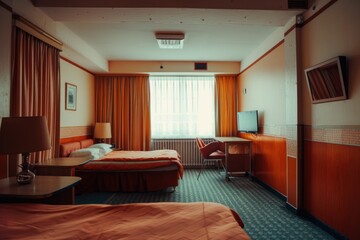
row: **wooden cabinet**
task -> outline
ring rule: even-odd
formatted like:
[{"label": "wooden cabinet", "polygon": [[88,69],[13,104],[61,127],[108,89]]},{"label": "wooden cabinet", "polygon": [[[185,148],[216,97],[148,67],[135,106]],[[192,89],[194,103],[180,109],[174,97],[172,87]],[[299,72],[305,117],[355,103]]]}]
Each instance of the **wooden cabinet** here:
[{"label": "wooden cabinet", "polygon": [[229,179],[229,176],[238,173],[247,173],[251,177],[252,173],[251,162],[251,150],[252,142],[251,140],[235,137],[217,137],[214,139],[225,144],[225,154],[226,156],[225,161],[226,175],[226,179]]}]

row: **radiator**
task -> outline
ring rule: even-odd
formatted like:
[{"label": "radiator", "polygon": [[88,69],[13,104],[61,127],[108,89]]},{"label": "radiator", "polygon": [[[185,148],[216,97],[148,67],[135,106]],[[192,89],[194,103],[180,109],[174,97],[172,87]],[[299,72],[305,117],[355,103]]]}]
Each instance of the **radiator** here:
[{"label": "radiator", "polygon": [[[186,168],[196,168],[201,166],[202,164],[202,158],[199,150],[196,144],[196,143],[195,139],[152,139],[151,144],[152,151],[153,150],[168,149],[172,149],[177,151],[180,154],[182,163]],[[203,139],[205,143],[208,143],[212,141],[212,139]]]}]

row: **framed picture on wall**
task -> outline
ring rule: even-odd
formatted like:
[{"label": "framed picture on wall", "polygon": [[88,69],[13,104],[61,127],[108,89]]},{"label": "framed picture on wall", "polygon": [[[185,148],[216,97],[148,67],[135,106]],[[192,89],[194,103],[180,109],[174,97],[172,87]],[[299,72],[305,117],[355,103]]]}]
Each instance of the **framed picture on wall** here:
[{"label": "framed picture on wall", "polygon": [[77,99],[77,86],[73,84],[67,83],[66,84],[66,88],[65,105],[65,109],[67,110],[71,110],[76,111]]}]

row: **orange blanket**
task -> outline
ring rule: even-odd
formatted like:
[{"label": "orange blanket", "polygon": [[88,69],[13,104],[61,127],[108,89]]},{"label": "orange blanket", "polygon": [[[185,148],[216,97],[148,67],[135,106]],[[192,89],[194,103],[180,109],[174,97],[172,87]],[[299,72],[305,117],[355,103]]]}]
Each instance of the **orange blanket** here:
[{"label": "orange blanket", "polygon": [[113,161],[140,161],[140,160],[144,161],[165,160],[179,160],[179,154],[176,152],[178,151],[165,149],[163,150],[141,151],[113,151],[107,154],[101,158],[102,160]]},{"label": "orange blanket", "polygon": [[239,216],[229,208],[217,203],[202,203],[151,203],[116,205],[54,205],[32,204],[0,204],[0,233],[1,239],[50,239],[54,240],[59,239],[223,239],[250,239],[242,228],[243,224]]},{"label": "orange blanket", "polygon": [[176,150],[155,150],[153,151],[114,151],[107,154],[98,160],[94,160],[82,166],[78,167],[79,170],[94,170],[111,171],[134,170],[139,170],[150,169],[167,166],[174,164],[176,164],[178,167],[179,176],[182,177],[183,173],[183,167],[181,163],[180,158]]}]

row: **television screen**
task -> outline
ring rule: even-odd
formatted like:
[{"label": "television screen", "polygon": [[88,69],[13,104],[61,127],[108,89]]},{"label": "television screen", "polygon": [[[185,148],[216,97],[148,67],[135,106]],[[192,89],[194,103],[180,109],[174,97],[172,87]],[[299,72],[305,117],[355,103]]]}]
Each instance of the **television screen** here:
[{"label": "television screen", "polygon": [[346,76],[346,57],[340,56],[316,65],[310,68],[305,69],[305,73],[311,98],[313,103],[317,103],[333,101],[342,100],[347,99],[346,88],[347,81]]},{"label": "television screen", "polygon": [[258,133],[258,111],[256,110],[252,110],[254,111],[246,111],[238,112],[237,115],[237,125],[238,131],[242,132],[253,133]]}]

